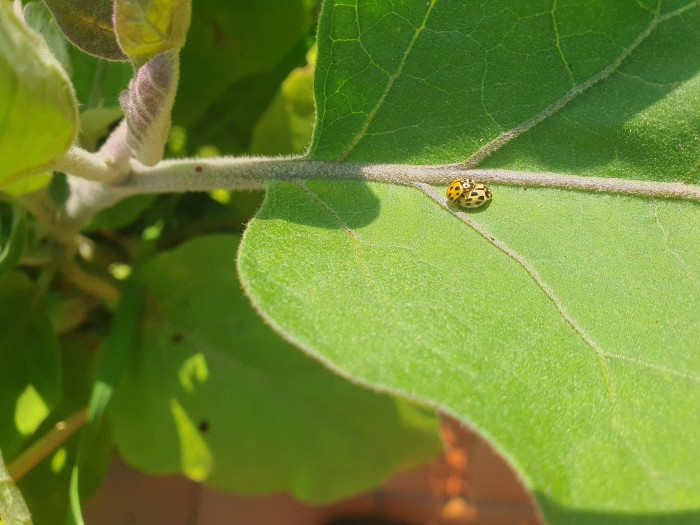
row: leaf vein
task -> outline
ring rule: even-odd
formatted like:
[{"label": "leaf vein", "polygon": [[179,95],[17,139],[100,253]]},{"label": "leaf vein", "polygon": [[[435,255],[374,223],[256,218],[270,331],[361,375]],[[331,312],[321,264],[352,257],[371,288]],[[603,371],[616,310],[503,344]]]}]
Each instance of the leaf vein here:
[{"label": "leaf vein", "polygon": [[686,263],[677,251],[672,248],[668,232],[661,222],[658,206],[656,202],[652,200],[652,204],[654,211],[654,219],[662,235],[665,245],[668,250],[677,260],[691,281],[695,280],[695,275],[691,272]]},{"label": "leaf vein", "polygon": [[563,108],[575,98],[611,75],[616,72],[622,63],[645,41],[650,37],[661,23],[678,16],[691,9],[700,7],[700,1],[696,1],[663,15],[654,17],[649,24],[627,48],[605,68],[585,81],[569,90],[559,99],[542,111],[520,125],[502,133],[474,153],[459,165],[466,167],[474,167],[480,164],[483,160],[515,138],[528,131]]},{"label": "leaf vein", "polygon": [[369,273],[362,257],[361,251],[360,240],[352,230],[334,210],[314,192],[310,190],[306,184],[298,180],[296,184],[309,198],[312,202],[318,206],[337,223],[340,228],[348,237],[352,243],[356,262],[368,283],[372,289],[377,290],[376,284]]},{"label": "leaf vein", "polygon": [[641,367],[649,369],[665,374],[671,375],[688,380],[699,385],[700,385],[700,377],[695,375],[676,370],[665,366],[659,365],[632,357],[606,352],[604,352],[604,356],[609,359],[624,361],[635,364]]},{"label": "leaf vein", "polygon": [[[370,288],[384,307],[387,312],[395,312],[396,308],[395,303],[388,299],[370,273],[362,257],[362,241],[335,210],[318,195],[310,189],[303,182],[299,181],[296,183],[315,205],[319,206],[325,213],[335,221],[343,232],[348,235],[353,245],[356,261],[364,277],[367,281]],[[454,368],[454,363],[446,358],[446,356],[435,350],[431,344],[421,345],[416,341],[417,346],[424,348],[434,357],[442,361],[447,368]],[[391,316],[399,326],[404,329],[404,333],[412,333],[410,326],[404,320],[403,316],[400,314]],[[465,373],[472,373],[465,371]]]},{"label": "leaf vein", "polygon": [[554,31],[555,39],[555,46],[562,61],[565,69],[569,77],[572,87],[576,87],[576,83],[570,68],[568,61],[565,56],[563,50],[561,46],[561,40],[556,16],[557,4],[558,0],[552,0],[552,7],[550,11]]},{"label": "leaf vein", "polygon": [[373,122],[379,110],[383,105],[395,82],[402,73],[408,58],[416,42],[426,27],[428,20],[437,0],[431,0],[427,11],[423,21],[416,30],[413,37],[409,43],[395,73],[389,77],[386,87],[375,105],[368,115],[363,126],[343,152],[339,155],[338,160],[344,160],[364,137],[368,129]]},{"label": "leaf vein", "polygon": [[547,297],[559,312],[564,320],[593,351],[600,366],[603,380],[611,405],[614,426],[617,419],[617,394],[612,384],[609,371],[605,357],[605,352],[575,320],[568,311],[562,302],[534,267],[529,263],[525,257],[513,250],[484,227],[463,212],[456,212],[449,207],[445,198],[437,194],[433,187],[423,183],[414,183],[413,186],[419,189],[444,209],[465,223],[492,245],[520,265]]}]

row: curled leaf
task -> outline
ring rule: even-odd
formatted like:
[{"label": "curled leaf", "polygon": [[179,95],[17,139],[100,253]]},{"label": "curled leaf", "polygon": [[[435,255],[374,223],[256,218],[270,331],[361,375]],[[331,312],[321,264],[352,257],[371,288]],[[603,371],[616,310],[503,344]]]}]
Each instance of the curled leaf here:
[{"label": "curled leaf", "polygon": [[129,90],[122,93],[121,102],[127,124],[126,141],[138,160],[146,165],[154,165],[162,158],[171,122],[171,112],[175,97],[179,76],[179,56],[177,51],[168,51],[160,54],[143,65],[129,85]]}]

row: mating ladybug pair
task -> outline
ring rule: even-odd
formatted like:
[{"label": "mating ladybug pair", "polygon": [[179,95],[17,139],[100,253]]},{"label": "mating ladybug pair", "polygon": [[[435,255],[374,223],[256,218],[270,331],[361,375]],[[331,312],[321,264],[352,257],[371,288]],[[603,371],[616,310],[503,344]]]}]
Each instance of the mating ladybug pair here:
[{"label": "mating ladybug pair", "polygon": [[477,208],[489,202],[492,197],[492,193],[489,187],[481,183],[477,183],[472,179],[457,179],[448,187],[447,194],[448,199],[451,203],[455,203],[462,207],[469,208]]}]

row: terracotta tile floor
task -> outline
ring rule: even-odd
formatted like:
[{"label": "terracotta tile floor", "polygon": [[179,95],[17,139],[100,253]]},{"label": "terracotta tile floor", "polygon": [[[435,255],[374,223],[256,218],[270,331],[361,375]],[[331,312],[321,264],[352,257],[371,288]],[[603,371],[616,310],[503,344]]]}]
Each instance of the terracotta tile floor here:
[{"label": "terracotta tile floor", "polygon": [[447,449],[441,457],[419,468],[397,475],[377,491],[327,506],[312,506],[301,503],[286,494],[250,498],[217,492],[178,476],[151,477],[140,474],[116,458],[102,489],[86,507],[86,522],[91,525],[211,525],[238,524],[265,525],[410,525],[536,525],[540,523],[531,499],[519,480],[506,463],[477,435],[446,419],[442,430]]}]

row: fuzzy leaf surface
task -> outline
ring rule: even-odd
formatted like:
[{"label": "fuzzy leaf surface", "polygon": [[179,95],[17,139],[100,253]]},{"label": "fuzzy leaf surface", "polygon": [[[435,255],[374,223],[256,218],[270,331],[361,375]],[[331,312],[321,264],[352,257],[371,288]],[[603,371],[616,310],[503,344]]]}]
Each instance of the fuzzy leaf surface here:
[{"label": "fuzzy leaf surface", "polygon": [[50,9],[62,31],[70,41],[85,52],[97,57],[112,60],[126,60],[127,58],[117,42],[113,24],[113,0],[43,0]]},{"label": "fuzzy leaf surface", "polygon": [[0,184],[31,173],[67,150],[76,137],[78,129],[77,103],[69,81],[59,62],[54,57],[42,37],[17,17],[10,2],[0,2]]},{"label": "fuzzy leaf surface", "polygon": [[162,159],[171,124],[171,113],[176,93],[179,76],[179,56],[177,50],[171,50],[159,54],[141,66],[129,84],[129,90],[120,96],[127,126],[126,141],[138,160],[145,165],[153,165]]},{"label": "fuzzy leaf surface", "polygon": [[[700,400],[700,206],[696,203],[548,189],[495,187],[492,205],[464,214],[443,208],[445,187],[421,190],[365,182],[274,183],[261,210],[249,227],[240,254],[240,279],[256,307],[279,332],[336,370],[374,386],[424,400],[465,420],[482,432],[521,473],[549,523],[628,523],[640,520],[692,523],[700,519],[700,463],[693,451],[700,436],[700,418],[694,408]],[[370,2],[326,1],[321,17],[315,88],[318,115],[309,156],[316,159],[437,164],[471,160],[473,165],[670,182],[696,183],[700,140],[698,27],[700,7],[696,2],[469,2]]]}]

